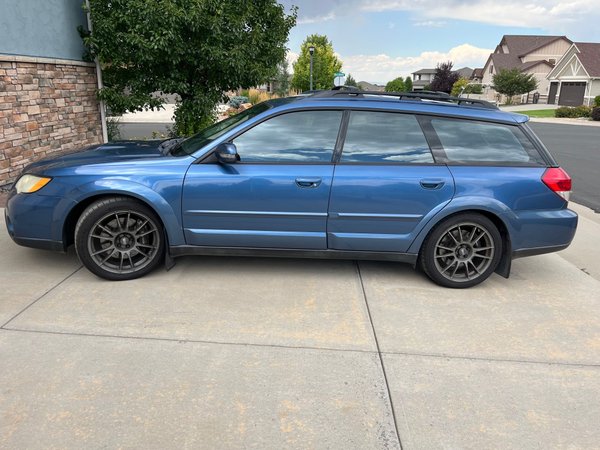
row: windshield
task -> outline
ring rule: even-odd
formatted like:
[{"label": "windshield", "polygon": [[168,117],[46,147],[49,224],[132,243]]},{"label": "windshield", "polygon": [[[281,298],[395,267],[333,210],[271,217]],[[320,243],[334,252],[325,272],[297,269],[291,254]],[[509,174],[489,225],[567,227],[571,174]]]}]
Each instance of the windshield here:
[{"label": "windshield", "polygon": [[210,126],[178,144],[171,152],[172,155],[179,156],[190,155],[224,134],[236,126],[249,120],[272,107],[269,103],[263,102],[253,107]]}]

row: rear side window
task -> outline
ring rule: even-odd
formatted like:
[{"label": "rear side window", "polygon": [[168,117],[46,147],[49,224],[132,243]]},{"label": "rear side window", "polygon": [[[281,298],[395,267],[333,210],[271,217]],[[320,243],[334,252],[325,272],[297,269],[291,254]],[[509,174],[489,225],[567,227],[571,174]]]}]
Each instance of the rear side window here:
[{"label": "rear side window", "polygon": [[426,140],[416,119],[413,115],[396,113],[364,111],[352,111],[350,117],[342,154],[341,162],[386,163],[434,163],[433,158]]},{"label": "rear side window", "polygon": [[543,165],[544,161],[539,153],[527,137],[519,127],[500,124],[453,119],[432,118],[431,123],[442,145],[449,162],[464,162],[499,163],[504,164],[509,163]]}]

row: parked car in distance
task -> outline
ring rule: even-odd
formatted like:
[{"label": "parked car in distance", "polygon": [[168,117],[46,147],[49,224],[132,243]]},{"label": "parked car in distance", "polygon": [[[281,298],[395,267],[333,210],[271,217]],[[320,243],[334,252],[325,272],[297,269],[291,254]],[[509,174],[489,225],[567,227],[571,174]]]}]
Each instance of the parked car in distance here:
[{"label": "parked car in distance", "polygon": [[527,116],[502,112],[487,102],[432,94],[363,92],[333,90],[264,102],[214,125],[185,140],[108,143],[65,156],[46,159],[30,164],[12,187],[5,213],[8,232],[16,243],[26,246],[63,251],[73,244],[82,263],[96,275],[113,281],[137,278],[180,255],[244,255],[384,260],[406,262],[422,269],[436,284],[454,288],[476,286],[495,272],[508,278],[513,258],[562,250],[570,244],[577,226],[577,214],[567,208],[571,179],[557,164],[527,124]]}]

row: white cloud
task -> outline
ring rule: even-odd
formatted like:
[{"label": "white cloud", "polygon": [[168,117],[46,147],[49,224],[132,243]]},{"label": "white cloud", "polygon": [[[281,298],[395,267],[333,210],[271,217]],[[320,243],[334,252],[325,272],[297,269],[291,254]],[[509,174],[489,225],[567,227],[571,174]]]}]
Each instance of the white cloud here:
[{"label": "white cloud", "polygon": [[363,0],[361,4],[361,9],[374,12],[393,11],[410,11],[424,18],[465,20],[504,26],[508,26],[563,30],[578,22],[590,20],[590,15],[598,19],[600,15],[598,0],[529,0],[525,3],[521,0],[448,0],[441,2],[437,0]]},{"label": "white cloud", "polygon": [[425,21],[420,21],[414,22],[413,26],[422,27],[442,27],[448,22],[444,21],[427,20]]},{"label": "white cloud", "polygon": [[473,68],[482,67],[492,50],[490,49],[479,48],[469,44],[463,44],[450,49],[446,52],[434,51],[428,51],[415,56],[397,57],[391,57],[385,54],[371,55],[352,55],[339,57],[343,62],[343,70],[346,74],[350,73],[357,81],[386,82],[400,76],[405,77],[417,70],[424,68],[435,68],[439,62],[452,61],[456,69],[466,66]]},{"label": "white cloud", "polygon": [[333,20],[337,17],[336,16],[334,12],[330,12],[328,13],[320,16],[308,17],[299,16],[297,22],[298,25],[309,24],[323,22]]},{"label": "white cloud", "polygon": [[281,0],[284,5],[289,6],[295,4],[299,6],[299,23],[314,23],[364,12],[408,11],[417,23],[437,22],[447,20],[464,20],[501,26],[532,28],[539,28],[551,34],[572,34],[576,37],[588,40],[600,38],[600,28],[597,24],[600,19],[600,11],[598,0],[452,0],[288,0]]},{"label": "white cloud", "polygon": [[299,56],[299,54],[290,50],[289,49],[286,55],[286,58],[289,64],[289,69],[293,74],[293,65],[297,60]]}]

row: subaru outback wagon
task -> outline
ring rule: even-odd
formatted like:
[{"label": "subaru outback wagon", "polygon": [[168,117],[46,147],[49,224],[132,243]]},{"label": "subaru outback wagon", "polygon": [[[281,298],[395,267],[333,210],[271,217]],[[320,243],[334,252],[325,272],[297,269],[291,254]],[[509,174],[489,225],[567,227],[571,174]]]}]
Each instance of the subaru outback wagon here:
[{"label": "subaru outback wagon", "polygon": [[239,255],[383,260],[405,262],[422,269],[436,284],[456,288],[470,287],[487,279],[494,271],[508,278],[513,258],[562,250],[570,244],[577,226],[577,214],[566,207],[572,182],[526,124],[527,116],[502,112],[487,102],[429,94],[407,93],[389,94],[334,90],[264,102],[214,125],[188,139],[159,142],[118,142],[93,147],[70,155],[41,160],[28,166],[12,188],[5,213],[8,232],[15,242],[24,246],[63,251],[73,243],[82,262],[92,273],[112,281],[138,278],[163,263],[171,267],[173,257],[184,255]]}]

